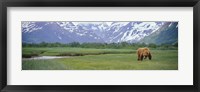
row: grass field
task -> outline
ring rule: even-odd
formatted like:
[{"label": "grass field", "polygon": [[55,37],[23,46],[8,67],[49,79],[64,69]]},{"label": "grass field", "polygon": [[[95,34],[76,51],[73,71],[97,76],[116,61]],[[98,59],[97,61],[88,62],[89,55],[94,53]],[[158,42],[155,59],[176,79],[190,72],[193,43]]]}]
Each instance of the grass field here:
[{"label": "grass field", "polygon": [[151,50],[151,52],[153,57],[152,61],[147,59],[142,61],[143,62],[138,62],[137,59],[136,50],[132,49],[95,49],[87,48],[89,49],[83,48],[66,48],[62,47],[46,48],[33,48],[27,47],[22,49],[22,57],[26,57],[26,58],[34,56],[71,56],[68,58],[51,59],[45,60],[23,60],[22,63],[22,70],[178,70],[178,50]]}]

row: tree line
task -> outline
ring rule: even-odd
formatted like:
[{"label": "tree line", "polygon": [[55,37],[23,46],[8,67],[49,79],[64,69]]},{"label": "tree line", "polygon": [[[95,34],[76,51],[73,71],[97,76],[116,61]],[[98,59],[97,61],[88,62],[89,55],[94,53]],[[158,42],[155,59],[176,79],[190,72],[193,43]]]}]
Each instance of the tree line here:
[{"label": "tree line", "polygon": [[22,43],[22,46],[25,47],[72,47],[87,48],[105,49],[107,48],[118,49],[135,49],[141,47],[148,47],[154,49],[177,49],[178,45],[178,43],[172,44],[174,45],[166,44],[162,44],[158,45],[153,43],[148,44],[142,43],[129,43],[125,42],[115,43],[82,43],[76,42],[66,43],[66,44],[55,42],[57,43],[50,43],[43,42],[39,43]]}]

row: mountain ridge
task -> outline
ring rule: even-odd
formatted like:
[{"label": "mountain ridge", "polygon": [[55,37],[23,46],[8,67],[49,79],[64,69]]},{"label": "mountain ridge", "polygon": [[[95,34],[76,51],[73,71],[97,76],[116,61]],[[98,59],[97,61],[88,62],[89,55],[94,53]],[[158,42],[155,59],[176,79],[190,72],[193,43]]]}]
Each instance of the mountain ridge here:
[{"label": "mountain ridge", "polygon": [[[106,43],[115,43],[122,42],[135,43],[142,42],[147,43],[151,42],[156,44],[160,44],[162,42],[156,41],[155,40],[157,39],[152,39],[153,35],[157,36],[162,35],[173,35],[173,40],[169,42],[165,40],[170,40],[168,36],[168,39],[163,39],[163,42],[166,43],[170,44],[175,42],[178,38],[178,22],[114,22],[107,24],[109,23],[103,22],[22,22],[22,42],[25,43],[38,43],[45,42],[52,43],[56,42],[63,43],[78,42],[82,43],[86,42],[91,43],[89,42]],[[174,32],[170,30],[177,30],[177,32]],[[166,32],[164,33],[161,31],[165,30]],[[169,32],[167,31],[171,32],[173,33],[167,33]],[[157,33],[159,35],[154,35]],[[146,39],[151,39],[149,40],[144,40]],[[165,29],[169,29],[168,31]],[[163,37],[159,37],[157,38],[161,38]]]}]

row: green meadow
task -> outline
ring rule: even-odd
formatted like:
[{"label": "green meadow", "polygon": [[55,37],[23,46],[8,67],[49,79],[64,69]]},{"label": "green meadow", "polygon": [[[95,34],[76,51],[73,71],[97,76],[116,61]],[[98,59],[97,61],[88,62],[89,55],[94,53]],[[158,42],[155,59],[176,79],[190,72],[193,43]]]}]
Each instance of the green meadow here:
[{"label": "green meadow", "polygon": [[[77,48],[69,47],[23,47],[22,52],[22,58],[23,56],[22,63],[22,70],[178,70],[178,50],[174,49],[175,50],[159,50],[153,49],[151,50],[152,56],[152,60],[144,59],[146,60],[141,61],[137,61],[137,58],[136,49],[103,49],[85,48],[81,48],[75,47]],[[67,56],[67,58],[46,59],[38,59],[40,60],[34,59],[28,59],[26,58],[37,57],[39,56]]]}]

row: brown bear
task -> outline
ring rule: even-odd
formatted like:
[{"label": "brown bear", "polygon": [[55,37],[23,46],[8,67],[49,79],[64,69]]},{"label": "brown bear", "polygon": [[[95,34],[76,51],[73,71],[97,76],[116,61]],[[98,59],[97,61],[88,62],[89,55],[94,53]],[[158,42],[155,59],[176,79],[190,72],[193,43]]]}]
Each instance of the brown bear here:
[{"label": "brown bear", "polygon": [[152,58],[152,56],[149,49],[150,48],[145,48],[147,47],[143,48],[139,48],[137,49],[138,61],[142,61],[144,57],[145,60],[148,56],[149,60],[153,59]]}]

